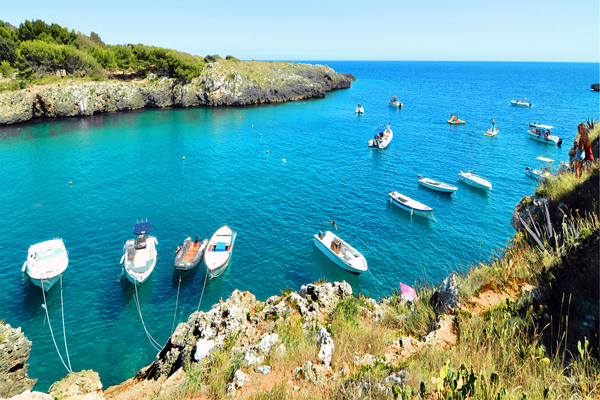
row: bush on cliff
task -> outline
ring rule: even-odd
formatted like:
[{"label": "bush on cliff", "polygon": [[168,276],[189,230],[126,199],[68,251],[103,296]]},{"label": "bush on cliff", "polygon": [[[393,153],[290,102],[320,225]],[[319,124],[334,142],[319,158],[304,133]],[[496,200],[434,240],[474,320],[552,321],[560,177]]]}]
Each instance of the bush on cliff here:
[{"label": "bush on cliff", "polygon": [[8,61],[12,65],[14,64],[17,58],[17,45],[10,40],[0,36],[0,62],[4,61]]}]

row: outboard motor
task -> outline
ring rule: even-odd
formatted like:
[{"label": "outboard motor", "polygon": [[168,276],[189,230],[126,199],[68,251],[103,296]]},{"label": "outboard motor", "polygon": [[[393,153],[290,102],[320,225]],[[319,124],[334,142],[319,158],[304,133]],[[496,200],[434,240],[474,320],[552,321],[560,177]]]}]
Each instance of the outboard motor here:
[{"label": "outboard motor", "polygon": [[319,239],[323,239],[324,235],[323,235],[322,231],[319,231],[318,235]]},{"label": "outboard motor", "polygon": [[562,138],[559,138],[558,143],[557,141],[557,146],[559,146],[560,147],[562,143]]}]

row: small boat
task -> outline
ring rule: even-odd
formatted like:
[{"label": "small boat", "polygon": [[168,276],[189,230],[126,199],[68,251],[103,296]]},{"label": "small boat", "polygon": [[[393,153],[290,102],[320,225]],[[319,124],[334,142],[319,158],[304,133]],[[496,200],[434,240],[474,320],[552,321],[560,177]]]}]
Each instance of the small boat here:
[{"label": "small boat", "polygon": [[359,103],[355,110],[356,113],[359,114],[364,114],[364,109],[360,103]]},{"label": "small boat", "polygon": [[446,121],[450,124],[457,125],[465,124],[465,121],[463,120],[458,119],[458,117],[454,114],[452,114],[450,119]]},{"label": "small boat", "polygon": [[390,203],[397,206],[403,210],[408,212],[412,215],[415,215],[427,218],[431,217],[433,213],[433,209],[421,203],[401,194],[396,191],[390,191],[388,194],[388,199]]},{"label": "small boat", "polygon": [[526,175],[540,181],[545,181],[553,178],[557,176],[552,171],[552,164],[555,160],[543,157],[538,157],[536,159],[546,163],[541,170],[535,169],[529,168],[531,167],[526,167]]},{"label": "small boat", "polygon": [[204,256],[204,263],[211,278],[220,276],[225,270],[229,264],[236,236],[236,233],[233,232],[231,228],[226,225],[217,230],[210,239],[206,248]]},{"label": "small boat", "polygon": [[121,263],[124,263],[124,270],[128,280],[134,284],[142,284],[151,274],[156,264],[157,256],[156,245],[159,243],[155,237],[148,235],[151,231],[151,223],[147,222],[139,222],[134,225],[133,233],[137,236],[135,239],[127,240],[124,246],[124,253],[121,259]]},{"label": "small boat", "polygon": [[66,269],[68,265],[68,253],[61,238],[54,239],[31,245],[28,250],[28,256],[22,268],[22,272],[26,272],[32,282],[37,286],[42,287],[46,292],[59,280],[60,276]]},{"label": "small boat", "polygon": [[198,235],[193,242],[191,237],[186,238],[182,245],[178,250],[174,263],[175,269],[180,270],[189,270],[193,268],[198,264],[204,253],[204,251],[208,243],[208,239],[205,239],[201,242],[198,241]]},{"label": "small boat", "polygon": [[448,193],[454,193],[458,188],[445,183],[433,180],[428,178],[423,178],[419,173],[419,184],[430,189],[441,192]]},{"label": "small boat", "polygon": [[483,135],[490,137],[496,136],[500,130],[496,127],[495,126],[493,130],[489,128],[488,128],[486,133]]},{"label": "small boat", "polygon": [[398,108],[402,108],[403,106],[403,104],[399,101],[399,97],[397,96],[392,96],[390,100],[388,100],[388,103],[390,107]]},{"label": "small boat", "polygon": [[532,106],[531,103],[525,101],[527,100],[526,98],[523,100],[511,100],[511,102],[510,102],[512,106],[523,107],[530,107]]},{"label": "small boat", "polygon": [[470,172],[465,173],[461,171],[458,175],[459,175],[457,179],[469,185],[481,189],[486,190],[492,190],[492,184],[488,181]]},{"label": "small boat", "polygon": [[560,147],[562,143],[562,139],[557,136],[551,135],[551,130],[555,127],[536,123],[534,124],[530,124],[531,129],[528,132],[529,138],[538,141],[558,146]]},{"label": "small boat", "polygon": [[371,147],[377,148],[379,149],[383,149],[387,147],[393,138],[393,133],[390,127],[390,124],[388,124],[387,128],[378,127],[375,131],[375,135],[374,139],[368,141],[368,146]]},{"label": "small boat", "polygon": [[339,267],[355,275],[359,275],[367,270],[367,262],[363,255],[336,235],[329,231],[326,231],[324,235],[322,232],[315,234],[313,242],[316,248],[320,250],[323,254]]}]

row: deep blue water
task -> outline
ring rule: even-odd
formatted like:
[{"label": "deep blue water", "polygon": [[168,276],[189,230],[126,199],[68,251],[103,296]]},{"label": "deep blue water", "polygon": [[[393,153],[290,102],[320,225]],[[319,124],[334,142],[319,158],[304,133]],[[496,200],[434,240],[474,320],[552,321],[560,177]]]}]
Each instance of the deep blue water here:
[{"label": "deep blue water", "polygon": [[[353,73],[357,78],[351,89],[330,92],[325,99],[245,108],[152,110],[48,121],[0,129],[0,246],[1,268],[0,319],[21,328],[32,342],[29,375],[39,380],[36,390],[44,390],[66,373],[56,353],[46,321],[41,291],[20,274],[30,244],[61,236],[70,254],[70,264],[64,275],[64,309],[69,351],[73,370],[98,370],[105,387],[121,382],[152,361],[156,354],[145,336],[135,304],[133,285],[119,278],[121,251],[137,219],[148,218],[158,241],[158,263],[150,279],[139,289],[142,311],[150,333],[163,344],[171,333],[179,276],[173,269],[174,249],[188,236],[208,237],[226,222],[238,233],[232,263],[224,275],[207,284],[201,308],[205,310],[236,289],[252,291],[260,300],[323,277],[330,281],[346,279],[355,290],[378,297],[391,293],[400,283],[437,282],[453,271],[465,271],[469,266],[500,252],[514,232],[508,223],[515,204],[536,186],[524,173],[525,165],[539,166],[535,158],[541,156],[565,160],[578,123],[599,116],[599,97],[589,86],[599,80],[599,64],[446,62],[329,62],[336,71]],[[338,234],[365,255],[370,270],[358,278],[336,267],[312,246],[312,234],[330,227],[325,221],[337,220]],[[182,275],[177,321],[183,320],[198,307],[205,271],[199,268]],[[393,189],[433,207],[437,223],[411,216],[385,202],[388,191]],[[561,149],[533,141],[526,136],[529,122],[552,124],[565,143]],[[391,123],[395,138],[386,150],[372,150],[366,145],[378,123]],[[418,186],[417,174],[451,183],[460,187],[454,199]],[[472,169],[494,185],[490,195],[456,181],[458,171]],[[59,284],[46,294],[53,328],[62,349]],[[501,132],[494,139],[482,135],[494,117]],[[510,107],[510,100],[526,98],[535,105],[530,109]],[[399,95],[405,107],[399,111],[386,105],[390,95]],[[452,112],[468,122],[462,126],[450,126],[446,122]],[[359,101],[366,113],[358,117],[353,111]]]}]

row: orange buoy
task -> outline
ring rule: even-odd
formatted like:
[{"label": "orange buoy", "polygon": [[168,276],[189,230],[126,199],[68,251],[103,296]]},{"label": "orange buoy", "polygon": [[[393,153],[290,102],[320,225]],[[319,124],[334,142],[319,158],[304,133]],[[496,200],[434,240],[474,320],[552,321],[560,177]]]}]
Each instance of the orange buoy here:
[{"label": "orange buoy", "polygon": [[267,155],[269,152],[269,150],[267,150]]},{"label": "orange buoy", "polygon": [[183,160],[185,160],[185,156],[184,155]]},{"label": "orange buoy", "polygon": [[261,134],[261,138],[263,136],[262,132]]},{"label": "orange buoy", "polygon": [[72,181],[70,181],[69,184],[72,185]]},{"label": "orange buoy", "polygon": [[242,118],[240,114],[239,118],[241,119]]}]

